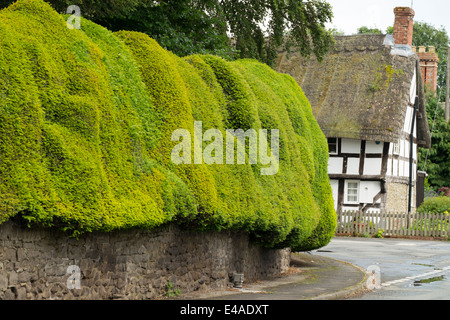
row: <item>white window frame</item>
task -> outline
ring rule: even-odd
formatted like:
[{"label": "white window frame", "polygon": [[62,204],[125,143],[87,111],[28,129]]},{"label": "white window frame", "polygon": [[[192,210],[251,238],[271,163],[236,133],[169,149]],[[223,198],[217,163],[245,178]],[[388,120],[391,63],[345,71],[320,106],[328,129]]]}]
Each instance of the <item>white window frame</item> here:
[{"label": "white window frame", "polygon": [[[360,181],[358,180],[346,180],[345,183],[345,190],[344,195],[345,203],[348,204],[360,204]],[[351,184],[352,183],[356,183],[357,185],[357,189],[356,187],[357,193],[357,199],[358,200],[354,201],[349,200],[349,194],[348,192],[349,188],[349,184]]]},{"label": "white window frame", "polygon": [[396,142],[398,143],[393,143],[393,154],[395,155],[399,155],[400,153],[400,142]]},{"label": "white window frame", "polygon": [[[328,144],[329,154],[332,155],[338,155],[339,145],[339,139],[337,138],[327,138]],[[329,145],[330,147],[330,142],[329,140],[331,139],[335,139],[336,151],[334,152],[330,151]],[[334,144],[333,142],[332,144]]]}]

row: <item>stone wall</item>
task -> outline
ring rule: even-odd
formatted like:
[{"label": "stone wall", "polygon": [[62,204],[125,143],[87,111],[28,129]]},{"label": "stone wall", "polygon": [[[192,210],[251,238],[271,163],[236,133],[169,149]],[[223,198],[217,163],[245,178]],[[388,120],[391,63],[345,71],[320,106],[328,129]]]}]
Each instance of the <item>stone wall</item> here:
[{"label": "stone wall", "polygon": [[[409,189],[409,185],[403,183],[387,182],[387,191],[388,189],[386,208],[388,212],[392,211],[399,212],[407,212],[408,210]],[[415,203],[416,205],[415,196],[416,188],[413,188],[412,193],[413,200],[412,203],[412,209],[415,209]]]},{"label": "stone wall", "polygon": [[226,232],[208,232],[200,233],[184,231],[175,226],[150,232],[138,230],[105,234],[94,233],[83,236],[76,240],[54,230],[32,230],[20,227],[13,222],[8,222],[0,226],[0,299],[156,299],[178,290],[182,293],[232,286],[231,279],[233,273],[244,273],[245,281],[254,281],[285,272],[290,264],[290,250],[271,250],[252,246],[246,233]]}]

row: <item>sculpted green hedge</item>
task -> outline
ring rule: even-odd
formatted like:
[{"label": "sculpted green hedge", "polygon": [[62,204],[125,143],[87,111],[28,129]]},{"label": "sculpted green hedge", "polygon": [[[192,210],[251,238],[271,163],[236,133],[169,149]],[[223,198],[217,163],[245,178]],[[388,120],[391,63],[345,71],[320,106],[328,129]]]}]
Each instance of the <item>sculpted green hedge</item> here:
[{"label": "sculpted green hedge", "polygon": [[[154,40],[143,34],[123,31],[115,34],[82,18],[80,30],[67,28],[66,19],[41,0],[20,0],[0,13],[0,223],[14,218],[29,224],[62,229],[76,236],[84,232],[99,231],[105,232],[134,228],[152,229],[172,222],[196,230],[244,230],[250,233],[255,241],[267,247],[290,247],[299,251],[315,249],[326,245],[333,235],[336,221],[327,171],[327,142],[311,112],[310,106],[302,91],[291,77],[275,72],[267,66],[252,60],[229,62],[214,56],[190,56],[182,59],[160,47]],[[201,123],[202,133],[215,128],[226,138],[228,129],[256,130],[266,129],[269,136],[259,136],[258,143],[266,142],[270,147],[272,130],[279,130],[279,158],[277,174],[263,175],[262,170],[268,166],[260,162],[250,164],[252,150],[247,146],[245,164],[226,164],[227,154],[215,149],[211,154],[224,164],[195,163],[195,150],[212,150],[213,141],[195,141],[195,123]],[[192,133],[192,162],[188,164],[174,164],[172,150],[181,143],[171,138],[178,128]]]}]

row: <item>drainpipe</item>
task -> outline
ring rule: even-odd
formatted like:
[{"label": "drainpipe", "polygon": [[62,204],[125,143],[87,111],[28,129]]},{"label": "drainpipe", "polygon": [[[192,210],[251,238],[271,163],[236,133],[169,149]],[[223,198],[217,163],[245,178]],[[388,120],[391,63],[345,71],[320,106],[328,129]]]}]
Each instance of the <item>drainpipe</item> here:
[{"label": "drainpipe", "polygon": [[[413,185],[413,166],[414,160],[413,158],[414,154],[413,150],[414,144],[414,132],[416,119],[416,115],[418,106],[418,98],[416,95],[414,106],[412,123],[410,137],[410,151],[409,182],[409,195],[408,210],[408,214],[412,213],[411,212],[412,193]],[[408,220],[408,228],[409,226],[409,218]]]}]

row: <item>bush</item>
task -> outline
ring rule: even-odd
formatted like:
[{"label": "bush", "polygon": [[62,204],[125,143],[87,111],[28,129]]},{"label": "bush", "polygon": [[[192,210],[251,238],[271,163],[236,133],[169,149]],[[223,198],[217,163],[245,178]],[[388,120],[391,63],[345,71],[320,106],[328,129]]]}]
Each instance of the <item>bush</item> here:
[{"label": "bush", "polygon": [[450,197],[444,196],[440,196],[438,197],[431,198],[425,199],[425,200],[421,206],[417,209],[418,212],[423,213],[450,213]]},{"label": "bush", "polygon": [[445,196],[450,197],[450,188],[446,187],[442,187],[438,189],[438,194],[442,195],[440,196]]},{"label": "bush", "polygon": [[[301,89],[290,76],[277,73],[267,66],[252,60],[229,62],[212,55],[193,55],[182,59],[160,47],[156,41],[141,33],[124,31],[113,33],[82,18],[80,30],[69,30],[64,19],[41,0],[20,0],[0,13],[0,223],[12,218],[22,218],[31,225],[59,228],[75,235],[96,230],[105,232],[133,228],[150,229],[172,223],[196,230],[242,230],[248,232],[254,241],[267,247],[291,247],[297,251],[311,250],[326,245],[334,233],[336,219],[327,171],[327,142],[312,114],[311,108]],[[261,164],[227,165],[175,165],[171,160],[171,150],[179,143],[171,141],[171,135],[177,129],[193,130],[194,121],[203,121],[203,131],[214,128],[224,133],[226,129],[280,129],[280,171],[274,176],[261,176]]]}]

